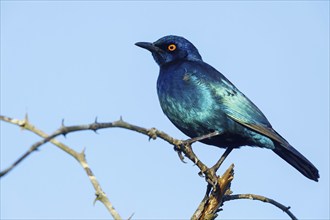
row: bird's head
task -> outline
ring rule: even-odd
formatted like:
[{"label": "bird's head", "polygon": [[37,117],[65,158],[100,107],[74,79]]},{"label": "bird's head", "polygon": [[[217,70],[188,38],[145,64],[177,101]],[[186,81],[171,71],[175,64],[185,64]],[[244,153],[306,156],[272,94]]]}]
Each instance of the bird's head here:
[{"label": "bird's head", "polygon": [[159,66],[175,61],[180,60],[202,60],[202,59],[196,47],[190,42],[184,38],[177,36],[170,35],[161,38],[154,43],[144,42],[139,42],[135,44],[135,45],[148,50],[151,52],[155,60]]}]

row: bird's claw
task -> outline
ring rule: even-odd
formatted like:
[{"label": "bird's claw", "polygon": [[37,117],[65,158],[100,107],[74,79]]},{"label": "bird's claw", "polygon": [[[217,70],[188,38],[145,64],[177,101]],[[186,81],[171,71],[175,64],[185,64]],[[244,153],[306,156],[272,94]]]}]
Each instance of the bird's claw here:
[{"label": "bird's claw", "polygon": [[181,162],[186,163],[186,161],[184,161],[184,157],[181,150],[176,146],[174,146],[174,150],[177,152],[178,156],[181,161]]},{"label": "bird's claw", "polygon": [[212,168],[210,168],[204,171],[199,172],[199,174],[201,177],[205,177],[206,182],[211,186],[214,188],[212,189],[216,189],[216,188],[218,184],[218,182],[217,178],[218,180],[215,170]]}]

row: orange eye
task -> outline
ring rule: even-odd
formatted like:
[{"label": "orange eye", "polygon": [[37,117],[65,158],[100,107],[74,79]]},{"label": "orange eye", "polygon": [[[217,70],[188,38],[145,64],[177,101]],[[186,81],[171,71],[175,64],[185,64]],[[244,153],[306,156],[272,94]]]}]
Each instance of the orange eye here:
[{"label": "orange eye", "polygon": [[174,44],[170,44],[169,46],[168,44],[168,49],[169,51],[173,51],[176,50],[176,45]]}]

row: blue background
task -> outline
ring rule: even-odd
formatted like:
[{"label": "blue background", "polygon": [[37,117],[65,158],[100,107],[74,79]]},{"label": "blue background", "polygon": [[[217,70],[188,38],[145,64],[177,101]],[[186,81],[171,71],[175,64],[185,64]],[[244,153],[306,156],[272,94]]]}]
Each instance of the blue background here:
[{"label": "blue background", "polygon": [[[234,193],[252,193],[264,195],[292,207],[291,211],[300,219],[329,219],[329,1],[287,1],[181,2],[163,1],[158,2],[58,1],[1,1],[1,114],[21,119],[28,113],[30,121],[42,130],[51,133],[60,127],[62,118],[69,125],[92,123],[97,115],[99,121],[115,121],[122,115],[124,120],[147,128],[156,127],[179,139],[188,138],[173,126],[161,111],[156,93],[157,67],[149,53],[133,45],[139,41],[154,41],[165,35],[172,34],[184,36],[196,45],[204,60],[223,73],[263,111],[276,130],[318,167],[321,177],[318,183],[308,180],[271,151],[247,147],[232,152],[221,169],[221,174],[231,163],[235,163],[235,178],[231,188]],[[74,133],[58,139],[78,151],[86,147],[86,156],[91,168],[110,200],[124,219],[135,213],[133,219],[189,219],[205,193],[206,182],[197,175],[198,169],[190,162],[182,164],[170,145],[161,140],[149,141],[146,136],[122,129],[100,130],[98,135],[90,131]],[[101,203],[93,205],[94,191],[85,173],[75,160],[52,145],[47,143],[1,180],[1,219],[102,219],[111,218]],[[1,122],[1,170],[7,167],[40,138],[15,126]],[[280,219],[287,218],[286,214],[271,205],[256,201],[240,200],[225,203],[218,219]],[[198,143],[193,145],[195,151],[206,164],[211,165],[219,158],[224,150]]]}]

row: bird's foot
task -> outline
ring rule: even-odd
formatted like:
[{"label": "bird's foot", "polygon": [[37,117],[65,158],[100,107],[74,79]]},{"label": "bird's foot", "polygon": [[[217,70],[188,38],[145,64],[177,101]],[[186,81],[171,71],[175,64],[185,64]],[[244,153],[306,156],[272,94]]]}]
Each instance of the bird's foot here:
[{"label": "bird's foot", "polygon": [[216,174],[216,170],[212,167],[213,168],[209,168],[203,171],[200,171],[199,174],[201,177],[205,177],[206,182],[215,189],[217,187],[218,183],[218,176]]}]

